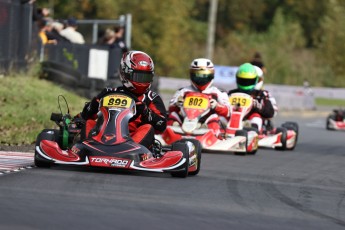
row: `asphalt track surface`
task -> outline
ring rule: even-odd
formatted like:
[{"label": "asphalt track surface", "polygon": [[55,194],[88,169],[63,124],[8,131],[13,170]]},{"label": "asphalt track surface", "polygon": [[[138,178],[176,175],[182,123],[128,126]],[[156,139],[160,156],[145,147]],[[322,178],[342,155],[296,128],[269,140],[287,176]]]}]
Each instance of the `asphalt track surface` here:
[{"label": "asphalt track surface", "polygon": [[255,156],[237,156],[230,154],[203,154],[200,174],[186,179],[173,178],[166,174],[128,172],[64,166],[55,166],[49,169],[31,168],[1,175],[0,180],[0,229],[158,229],[162,230],[167,229],[251,229],[313,229],[345,229],[345,132],[328,131],[325,129],[324,114],[317,116],[290,114],[290,116],[281,116],[275,121],[277,125],[286,120],[298,121],[300,126],[299,143],[295,150],[290,152],[267,149],[260,149]]}]

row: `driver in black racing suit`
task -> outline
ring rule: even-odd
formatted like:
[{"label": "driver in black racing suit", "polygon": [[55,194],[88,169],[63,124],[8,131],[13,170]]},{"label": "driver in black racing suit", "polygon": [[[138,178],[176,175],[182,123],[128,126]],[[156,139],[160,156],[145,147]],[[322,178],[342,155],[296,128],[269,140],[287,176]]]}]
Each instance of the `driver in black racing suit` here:
[{"label": "driver in black racing suit", "polygon": [[121,92],[133,98],[137,99],[136,106],[136,114],[130,119],[129,126],[130,135],[134,141],[145,146],[149,149],[151,149],[154,141],[154,134],[163,132],[166,128],[167,119],[166,115],[167,113],[163,102],[160,96],[156,93],[150,90],[151,83],[154,76],[154,64],[150,56],[143,52],[139,51],[129,51],[123,55],[120,65],[120,76],[123,86],[116,88],[106,88],[89,102],[85,106],[82,112],[76,116],[80,116],[86,120],[85,131],[85,138],[89,135],[90,131],[95,127],[97,115],[99,107],[99,100],[106,95],[115,92]]}]

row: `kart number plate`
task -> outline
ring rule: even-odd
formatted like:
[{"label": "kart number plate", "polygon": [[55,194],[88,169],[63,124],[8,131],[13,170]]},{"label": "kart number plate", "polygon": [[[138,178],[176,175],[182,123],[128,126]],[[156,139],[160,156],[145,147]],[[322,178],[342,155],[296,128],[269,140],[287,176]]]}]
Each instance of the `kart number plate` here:
[{"label": "kart number plate", "polygon": [[102,105],[106,107],[114,107],[129,108],[133,99],[124,95],[109,95],[105,97],[104,96]]},{"label": "kart number plate", "polygon": [[248,108],[250,105],[252,100],[251,99],[251,98],[246,97],[237,95],[235,96],[231,96],[229,97],[229,101],[232,106],[238,105],[242,107]]},{"label": "kart number plate", "polygon": [[207,109],[209,104],[207,99],[202,97],[192,96],[187,96],[184,101],[184,105],[183,103],[184,108],[191,109]]}]

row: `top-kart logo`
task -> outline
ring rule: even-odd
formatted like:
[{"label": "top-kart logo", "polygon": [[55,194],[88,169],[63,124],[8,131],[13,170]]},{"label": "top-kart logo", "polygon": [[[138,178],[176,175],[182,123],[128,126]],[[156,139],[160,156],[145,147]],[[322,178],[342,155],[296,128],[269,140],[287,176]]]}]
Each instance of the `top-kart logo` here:
[{"label": "top-kart logo", "polygon": [[110,166],[111,167],[128,168],[131,162],[131,160],[127,159],[116,158],[112,157],[90,157],[90,159],[91,165],[95,166],[108,167]]}]

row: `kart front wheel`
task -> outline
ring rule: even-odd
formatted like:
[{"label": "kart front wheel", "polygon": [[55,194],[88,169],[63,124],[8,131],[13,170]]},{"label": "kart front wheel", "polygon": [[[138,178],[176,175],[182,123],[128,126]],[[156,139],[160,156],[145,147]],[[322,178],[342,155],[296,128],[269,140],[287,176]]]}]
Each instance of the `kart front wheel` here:
[{"label": "kart front wheel", "polygon": [[[35,148],[40,146],[40,142],[43,140],[48,140],[55,141],[58,139],[59,135],[59,130],[53,129],[44,129],[37,137],[36,141]],[[34,159],[34,163],[36,167],[47,168],[48,168],[51,166],[51,162],[40,155],[36,149],[35,150]]]},{"label": "kart front wheel", "polygon": [[293,146],[290,148],[287,149],[289,150],[293,150],[295,147],[297,143],[298,139],[299,128],[298,123],[294,122],[286,122],[282,124],[282,127],[286,128],[288,130],[293,130],[296,134],[295,142]]},{"label": "kart front wheel", "polygon": [[245,145],[246,151],[244,152],[235,152],[235,155],[245,155],[247,151],[248,143],[248,134],[247,130],[238,130],[235,132],[235,136],[244,136],[246,138]]},{"label": "kart front wheel", "polygon": [[189,148],[187,144],[188,143],[186,143],[177,142],[172,144],[172,151],[180,151],[183,153],[183,157],[187,160],[186,161],[183,166],[183,168],[182,168],[177,171],[175,171],[171,172],[171,176],[174,177],[184,178],[188,176],[189,162]]},{"label": "kart front wheel", "polygon": [[282,145],[281,147],[277,147],[274,149],[279,150],[286,150],[287,142],[287,129],[283,127],[280,127],[276,128],[276,134],[281,133],[282,133],[281,136],[281,141]]},{"label": "kart front wheel", "polygon": [[[194,171],[189,172],[188,175],[189,175],[193,176],[198,174],[199,173],[201,164],[202,148],[200,141],[199,141],[195,139],[182,139],[182,140],[178,142],[185,142],[183,143],[190,142],[194,145],[194,151],[196,155],[195,164],[197,169]],[[188,162],[191,163],[193,162]]]},{"label": "kart front wheel", "polygon": [[334,115],[330,115],[327,117],[326,124],[326,129],[329,130],[333,130],[335,129],[330,126],[330,120],[335,120],[335,116]]}]

